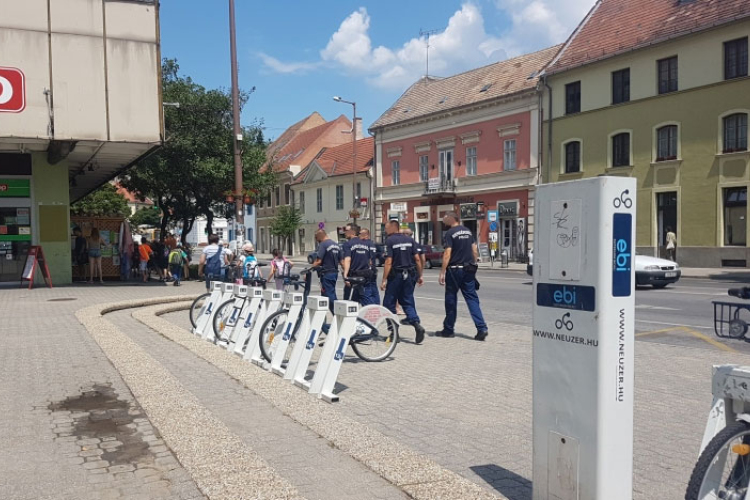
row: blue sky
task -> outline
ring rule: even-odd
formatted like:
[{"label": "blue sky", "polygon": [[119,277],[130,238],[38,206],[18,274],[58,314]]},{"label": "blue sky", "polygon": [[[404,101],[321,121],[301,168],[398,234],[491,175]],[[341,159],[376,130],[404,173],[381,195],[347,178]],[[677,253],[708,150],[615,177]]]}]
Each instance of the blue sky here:
[{"label": "blue sky", "polygon": [[[288,126],[317,110],[329,121],[342,113],[351,116],[351,107],[331,100],[335,94],[356,103],[365,128],[377,119],[409,85],[425,73],[425,42],[419,36],[420,28],[441,30],[431,39],[430,75],[446,76],[563,42],[593,4],[595,0],[476,0],[463,2],[454,0],[384,0],[364,2],[323,0],[315,2],[298,0],[267,2],[236,0],[240,83],[242,89],[257,88],[243,112],[242,121],[247,125],[257,118],[265,122],[267,138],[278,137]],[[228,0],[161,0],[162,57],[177,58],[182,71],[207,88],[230,87]]]}]

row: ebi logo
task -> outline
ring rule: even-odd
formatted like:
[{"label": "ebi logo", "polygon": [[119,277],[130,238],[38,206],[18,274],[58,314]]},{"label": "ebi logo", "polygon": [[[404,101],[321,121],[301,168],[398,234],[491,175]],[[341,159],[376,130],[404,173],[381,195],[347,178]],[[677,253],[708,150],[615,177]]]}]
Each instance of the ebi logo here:
[{"label": "ebi logo", "polygon": [[632,214],[616,213],[613,217],[613,248],[612,295],[615,297],[626,297],[631,295],[632,269]]},{"label": "ebi logo", "polygon": [[573,306],[576,302],[576,290],[573,286],[570,290],[564,285],[561,290],[556,290],[553,295],[553,299],[556,304],[564,305],[569,306]]}]

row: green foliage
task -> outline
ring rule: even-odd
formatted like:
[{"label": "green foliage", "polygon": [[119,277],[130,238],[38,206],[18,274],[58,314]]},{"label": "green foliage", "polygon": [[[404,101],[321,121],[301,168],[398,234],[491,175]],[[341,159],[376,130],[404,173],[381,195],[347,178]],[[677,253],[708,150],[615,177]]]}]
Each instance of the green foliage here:
[{"label": "green foliage", "polygon": [[302,226],[302,215],[298,208],[288,205],[282,205],[275,208],[275,215],[271,222],[270,228],[270,232],[275,235],[282,237],[286,241],[294,237],[295,233]]},{"label": "green foliage", "polygon": [[162,217],[161,211],[156,207],[143,207],[135,212],[130,218],[131,224],[135,227],[142,225],[146,225],[154,227],[159,227],[161,223]]},{"label": "green foliage", "polygon": [[127,217],[130,213],[130,209],[127,204],[127,201],[121,194],[117,193],[117,188],[113,185],[108,183],[78,201],[71,206],[71,215],[86,216]]},{"label": "green foliage", "polygon": [[[181,75],[176,60],[165,59],[162,66],[163,76],[163,101],[179,103],[179,108],[167,106],[164,114],[166,135],[163,148],[131,169],[122,181],[129,190],[151,197],[163,210],[162,229],[166,228],[168,220],[183,221],[183,225],[191,226],[196,217],[203,215],[211,222],[215,213],[221,213],[226,191],[234,191],[233,133],[231,93],[225,90],[207,89],[193,81],[190,77]],[[273,172],[261,172],[261,167],[266,161],[262,122],[243,129],[243,139],[241,144],[244,188],[266,191],[276,182]],[[245,103],[250,95],[241,91],[241,104]]]}]

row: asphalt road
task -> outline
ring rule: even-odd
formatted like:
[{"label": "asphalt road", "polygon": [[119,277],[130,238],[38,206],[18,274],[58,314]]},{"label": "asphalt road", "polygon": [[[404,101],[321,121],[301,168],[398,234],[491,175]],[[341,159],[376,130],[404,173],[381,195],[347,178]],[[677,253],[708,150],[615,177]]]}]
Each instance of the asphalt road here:
[{"label": "asphalt road", "polygon": [[[713,349],[750,353],[750,343],[743,340],[721,339],[714,334],[712,300],[725,300],[731,302],[743,302],[727,295],[727,288],[750,285],[746,283],[686,278],[664,289],[639,288],[636,292],[636,340]],[[502,334],[502,331],[492,331],[504,323],[532,326],[532,283],[528,276],[520,272],[480,271],[479,278],[481,283],[480,298],[485,319],[490,325],[490,334]],[[438,284],[438,270],[425,270],[425,284],[415,292],[418,311],[441,315],[444,311],[443,299],[444,289]],[[459,315],[469,315],[463,300],[459,300]],[[750,310],[742,315],[750,322]],[[474,332],[462,332],[473,336]],[[750,301],[744,302],[750,307]]]}]

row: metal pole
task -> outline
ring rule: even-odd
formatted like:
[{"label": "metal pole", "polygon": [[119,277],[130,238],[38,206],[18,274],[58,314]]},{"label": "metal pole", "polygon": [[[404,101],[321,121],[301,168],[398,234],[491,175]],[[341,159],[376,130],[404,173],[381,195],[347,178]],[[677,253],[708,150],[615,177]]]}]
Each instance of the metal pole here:
[{"label": "metal pole", "polygon": [[235,13],[235,4],[234,0],[229,0],[230,41],[231,63],[233,122],[234,130],[233,140],[234,154],[235,192],[235,237],[239,244],[242,240],[240,233],[240,228],[242,227],[243,199],[242,191],[243,187],[242,162],[240,147],[240,142],[242,139],[242,133],[240,119],[240,108],[237,55],[236,38]]},{"label": "metal pole", "polygon": [[[353,195],[353,210],[356,214],[358,207],[358,198],[356,188],[356,175],[357,149],[356,142],[357,144],[356,109],[356,102],[352,103],[353,107],[353,125],[352,129],[353,153],[353,165],[352,169],[353,175],[352,179]],[[356,215],[353,219],[353,225],[356,225],[357,221]]]}]

